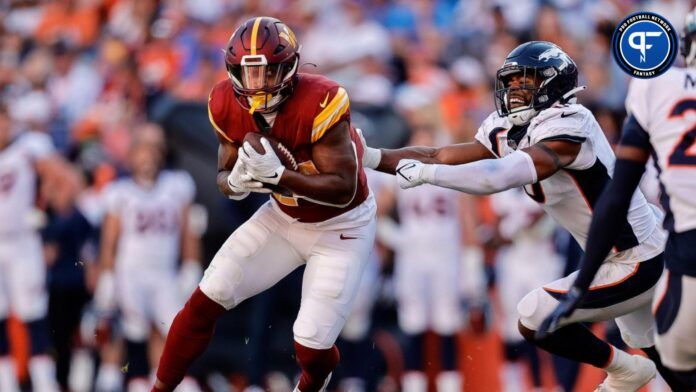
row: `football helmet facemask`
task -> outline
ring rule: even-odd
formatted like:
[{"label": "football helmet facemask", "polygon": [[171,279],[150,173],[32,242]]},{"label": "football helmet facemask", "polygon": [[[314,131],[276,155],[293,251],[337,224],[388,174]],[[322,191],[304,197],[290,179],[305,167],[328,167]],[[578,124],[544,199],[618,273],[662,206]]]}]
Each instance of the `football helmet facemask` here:
[{"label": "football helmet facemask", "polygon": [[[508,117],[514,125],[525,125],[541,111],[560,101],[564,103],[569,101],[575,97],[575,93],[586,88],[577,86],[578,72],[575,62],[555,44],[544,41],[532,41],[518,46],[507,57],[503,65],[496,73],[495,98],[496,109],[499,115]],[[517,101],[524,98],[525,102]]]},{"label": "football helmet facemask", "polygon": [[696,7],[692,11],[687,14],[684,27],[680,39],[680,52],[684,57],[686,66],[691,67],[696,67]]},{"label": "football helmet facemask", "polygon": [[256,17],[246,21],[232,34],[225,51],[225,64],[237,98],[242,107],[252,112],[268,113],[273,111],[286,99],[292,94],[299,65],[299,54],[301,47],[298,43],[295,35],[289,27],[279,20],[271,17]]}]

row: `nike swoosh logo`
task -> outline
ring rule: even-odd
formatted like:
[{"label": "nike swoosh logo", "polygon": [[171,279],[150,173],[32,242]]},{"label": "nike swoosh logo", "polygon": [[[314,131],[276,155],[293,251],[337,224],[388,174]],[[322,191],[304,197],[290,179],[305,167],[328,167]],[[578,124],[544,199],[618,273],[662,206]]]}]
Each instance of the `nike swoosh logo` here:
[{"label": "nike swoosh logo", "polygon": [[327,92],[327,94],[323,102],[318,105],[322,108],[325,108],[327,104],[330,93]]},{"label": "nike swoosh logo", "polygon": [[260,177],[269,179],[273,179],[278,177],[278,173],[274,173],[274,175],[272,176],[260,176]]},{"label": "nike swoosh logo", "polygon": [[570,113],[563,113],[561,114],[561,118],[565,118],[573,115],[579,113],[577,112],[574,112]]},{"label": "nike swoosh logo", "polygon": [[401,170],[409,169],[416,166],[416,164],[415,163],[411,163],[404,166],[403,166],[397,170],[397,173],[406,180],[409,181],[410,181],[410,179],[401,173]]},{"label": "nike swoosh logo", "polygon": [[340,237],[341,240],[347,240],[354,239],[358,239],[358,237],[346,236],[345,234],[341,234]]}]

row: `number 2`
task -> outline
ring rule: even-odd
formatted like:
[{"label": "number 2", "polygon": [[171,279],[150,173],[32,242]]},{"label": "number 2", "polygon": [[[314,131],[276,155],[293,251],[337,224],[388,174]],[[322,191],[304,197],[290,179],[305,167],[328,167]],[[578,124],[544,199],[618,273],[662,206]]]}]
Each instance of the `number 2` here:
[{"label": "number 2", "polygon": [[[696,166],[696,124],[692,128],[685,132],[678,143],[674,147],[668,159],[668,166]],[[681,117],[690,110],[696,111],[696,99],[690,98],[678,102],[671,111],[669,118],[674,118]]]}]

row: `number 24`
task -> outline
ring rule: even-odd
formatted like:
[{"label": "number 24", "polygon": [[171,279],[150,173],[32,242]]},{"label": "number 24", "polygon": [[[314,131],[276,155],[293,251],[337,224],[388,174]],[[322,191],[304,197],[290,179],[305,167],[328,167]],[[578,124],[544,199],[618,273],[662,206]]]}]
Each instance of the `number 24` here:
[{"label": "number 24", "polygon": [[[679,142],[674,146],[673,150],[668,159],[668,165],[673,166],[696,166],[696,124],[692,128],[685,132]],[[671,111],[669,118],[674,118],[681,117],[690,110],[696,110],[696,99],[686,99],[677,103]]]}]

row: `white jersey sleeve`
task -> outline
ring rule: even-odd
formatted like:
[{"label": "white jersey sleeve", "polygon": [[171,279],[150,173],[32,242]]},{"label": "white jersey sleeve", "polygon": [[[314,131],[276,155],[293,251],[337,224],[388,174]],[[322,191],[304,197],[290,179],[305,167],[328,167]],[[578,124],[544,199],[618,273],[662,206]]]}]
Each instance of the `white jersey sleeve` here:
[{"label": "white jersey sleeve", "polygon": [[627,113],[632,114],[642,128],[646,130],[651,128],[650,118],[649,97],[649,91],[651,83],[651,79],[638,79],[634,78],[630,83],[625,103]]},{"label": "white jersey sleeve", "polygon": [[169,189],[168,191],[177,197],[177,199],[181,201],[182,206],[191,204],[194,200],[196,188],[192,177],[188,172],[181,170],[169,171],[165,172],[167,177]]},{"label": "white jersey sleeve", "polygon": [[28,131],[21,136],[19,140],[20,145],[24,152],[29,156],[32,161],[40,160],[48,157],[54,153],[55,149],[52,140],[48,135],[38,132]]},{"label": "white jersey sleeve", "polygon": [[592,143],[588,142],[594,129],[599,127],[592,113],[582,105],[575,104],[550,107],[543,111],[530,122],[529,143],[531,145],[547,141],[564,141],[581,144],[581,149],[576,159],[566,167],[570,169],[581,170],[589,168],[594,164],[597,157]]},{"label": "white jersey sleeve", "polygon": [[475,139],[482,144],[488,149],[497,157],[502,157],[501,152],[502,150],[500,144],[501,140],[498,136],[503,134],[506,131],[511,128],[512,124],[506,118],[498,116],[497,112],[493,112],[484,120],[475,135]]},{"label": "white jersey sleeve", "polygon": [[118,216],[121,214],[125,199],[124,196],[124,186],[123,180],[115,180],[104,189],[103,198],[105,210],[106,213]]}]

